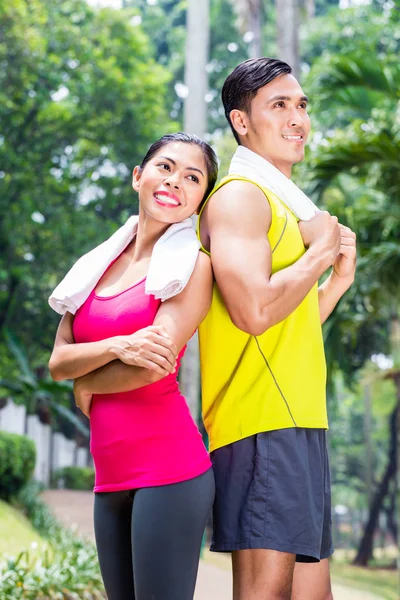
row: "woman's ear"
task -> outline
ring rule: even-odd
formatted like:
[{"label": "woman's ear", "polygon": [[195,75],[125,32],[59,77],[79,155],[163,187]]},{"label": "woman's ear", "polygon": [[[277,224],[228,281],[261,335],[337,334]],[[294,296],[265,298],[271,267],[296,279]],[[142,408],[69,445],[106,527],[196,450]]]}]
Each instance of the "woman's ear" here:
[{"label": "woman's ear", "polygon": [[140,181],[142,170],[139,166],[136,166],[133,171],[132,176],[132,188],[137,192],[139,191]]}]

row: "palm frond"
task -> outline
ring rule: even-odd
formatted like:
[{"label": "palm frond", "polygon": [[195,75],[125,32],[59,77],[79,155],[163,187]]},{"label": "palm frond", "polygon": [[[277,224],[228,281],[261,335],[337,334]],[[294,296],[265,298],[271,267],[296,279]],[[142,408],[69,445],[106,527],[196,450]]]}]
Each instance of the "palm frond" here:
[{"label": "palm frond", "polygon": [[16,337],[13,331],[6,327],[3,327],[3,333],[4,337],[9,349],[14,356],[20,368],[22,374],[22,378],[25,384],[35,387],[37,382],[35,375],[31,369],[25,352],[23,347],[19,341]]},{"label": "palm frond", "polygon": [[50,400],[50,404],[53,409],[57,412],[65,419],[75,426],[77,430],[81,433],[86,437],[89,438],[90,434],[89,428],[81,421],[77,415],[67,408],[61,404],[60,404],[53,400]]},{"label": "palm frond", "polygon": [[336,94],[341,90],[348,88],[362,88],[364,95],[369,91],[382,94],[394,100],[400,98],[400,92],[398,82],[400,78],[400,70],[398,62],[394,60],[392,64],[383,66],[377,57],[373,56],[367,57],[355,54],[351,55],[329,55],[329,57],[322,57],[313,70],[313,75],[311,83],[311,90],[315,95],[315,101],[319,104],[331,98],[336,101],[332,94]]},{"label": "palm frond", "polygon": [[400,199],[400,172],[398,168],[398,158],[400,154],[400,139],[391,131],[384,129],[378,131],[368,132],[359,123],[343,132],[339,133],[329,140],[326,146],[322,148],[315,161],[313,173],[313,192],[320,196],[327,187],[340,173],[350,173],[357,176],[363,168],[364,169],[375,163],[380,164],[384,169],[386,176],[391,176],[390,189],[385,190]]}]

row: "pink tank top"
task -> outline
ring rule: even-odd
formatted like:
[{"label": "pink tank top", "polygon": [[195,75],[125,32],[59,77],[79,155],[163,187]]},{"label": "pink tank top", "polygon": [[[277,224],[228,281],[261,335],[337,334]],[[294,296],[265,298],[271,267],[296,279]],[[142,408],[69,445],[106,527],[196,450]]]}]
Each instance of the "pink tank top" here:
[{"label": "pink tank top", "polygon": [[[105,492],[132,489],[176,483],[198,476],[210,468],[211,463],[200,434],[187,406],[185,399],[180,392],[177,380],[178,368],[175,374],[171,374],[158,382],[129,392],[99,395],[93,397],[90,422],[91,436],[91,451],[94,460],[96,475],[94,492]],[[106,297],[99,297],[93,291],[76,314],[73,324],[73,333],[76,343],[96,341],[119,335],[128,335],[153,323],[161,301],[145,293],[145,279],[121,293]],[[184,351],[184,347],[178,358],[178,367]]]}]

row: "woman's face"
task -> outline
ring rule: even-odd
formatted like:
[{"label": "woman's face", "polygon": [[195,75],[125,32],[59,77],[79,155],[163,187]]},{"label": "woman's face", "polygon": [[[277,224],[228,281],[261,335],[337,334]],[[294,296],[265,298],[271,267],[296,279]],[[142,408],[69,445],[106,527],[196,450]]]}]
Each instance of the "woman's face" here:
[{"label": "woman's face", "polygon": [[196,145],[182,142],[172,142],[161,148],[150,160],[145,166],[143,170],[136,166],[133,172],[133,188],[138,192],[141,209],[150,217],[160,222],[170,224],[183,221],[195,213],[205,194],[208,184],[207,168],[202,150]]}]

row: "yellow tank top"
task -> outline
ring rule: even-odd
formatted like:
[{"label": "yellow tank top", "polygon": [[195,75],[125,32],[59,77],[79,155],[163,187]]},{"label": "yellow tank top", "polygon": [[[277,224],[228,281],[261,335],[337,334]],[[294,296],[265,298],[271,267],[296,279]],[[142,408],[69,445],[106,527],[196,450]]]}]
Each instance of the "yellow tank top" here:
[{"label": "yellow tank top", "polygon": [[[284,320],[257,337],[244,333],[233,324],[223,302],[218,286],[214,283],[212,302],[209,313],[199,328],[203,418],[210,442],[210,451],[257,433],[272,430],[297,427],[312,428],[327,428],[326,395],[326,367],[318,301],[318,284],[313,287],[297,309]],[[270,191],[243,177],[233,175],[225,177],[215,189],[207,200],[222,186],[233,180],[249,181],[261,189],[269,202],[272,213],[271,227],[267,235],[272,249],[272,273],[282,270],[297,261],[305,251],[295,215]],[[199,218],[198,233],[200,239],[200,228],[201,210]]]}]

